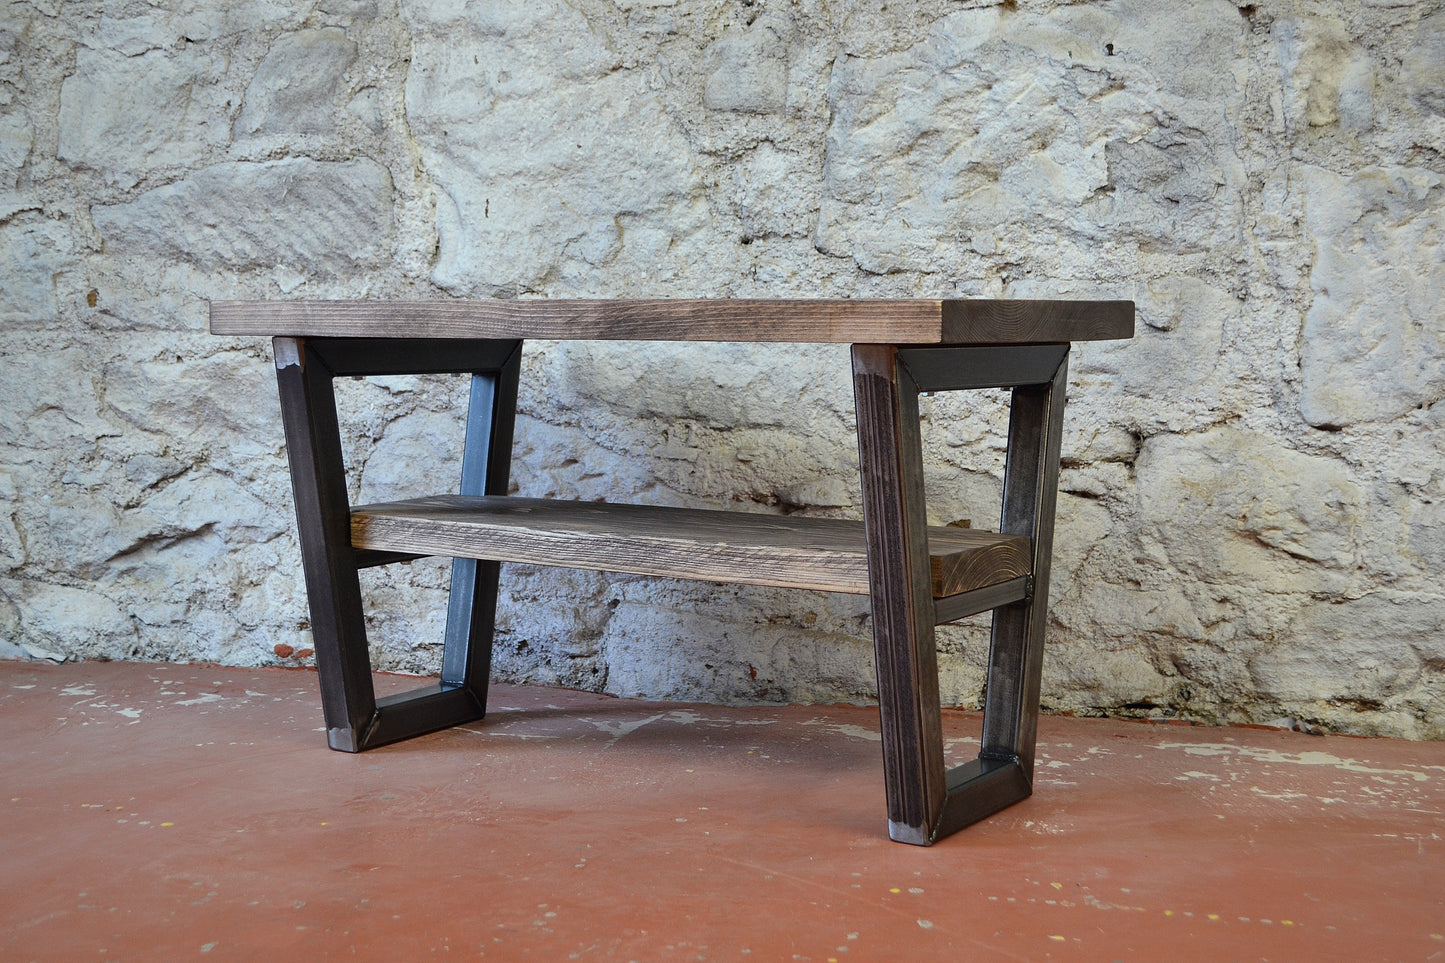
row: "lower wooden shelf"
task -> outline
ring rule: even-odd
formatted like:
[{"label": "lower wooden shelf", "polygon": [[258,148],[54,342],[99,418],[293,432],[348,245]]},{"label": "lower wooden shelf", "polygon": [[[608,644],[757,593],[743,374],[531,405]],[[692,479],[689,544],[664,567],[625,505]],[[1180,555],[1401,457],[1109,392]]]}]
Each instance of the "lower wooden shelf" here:
[{"label": "lower wooden shelf", "polygon": [[[856,594],[869,593],[866,540],[862,521],[767,515],[743,512],[548,500],[505,496],[477,497],[449,495],[361,506],[351,510],[351,539],[355,549],[405,556],[425,555],[473,558],[723,582],[756,584]],[[942,598],[1025,578],[1031,573],[1029,538],[948,527],[931,527],[928,534],[934,598]]]}]

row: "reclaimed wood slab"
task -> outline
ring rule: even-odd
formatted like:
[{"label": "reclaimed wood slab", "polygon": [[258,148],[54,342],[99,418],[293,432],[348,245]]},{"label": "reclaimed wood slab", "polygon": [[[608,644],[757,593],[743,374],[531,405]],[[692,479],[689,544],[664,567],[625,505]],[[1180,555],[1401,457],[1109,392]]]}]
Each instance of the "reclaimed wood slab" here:
[{"label": "reclaimed wood slab", "polygon": [[759,299],[545,300],[486,299],[407,302],[361,301],[217,301],[210,305],[210,331],[218,335],[361,338],[550,339],[669,341],[923,344],[1028,344],[1128,338],[1134,330],[1134,304],[1130,301],[997,300]]},{"label": "reclaimed wood slab", "polygon": [[[856,594],[869,594],[867,548],[862,521],[710,510],[510,497],[437,496],[357,507],[351,511],[351,538],[353,549],[474,558],[733,583],[745,583]],[[1027,537],[948,527],[928,529],[932,594],[943,598],[1029,575],[1032,549]]]}]

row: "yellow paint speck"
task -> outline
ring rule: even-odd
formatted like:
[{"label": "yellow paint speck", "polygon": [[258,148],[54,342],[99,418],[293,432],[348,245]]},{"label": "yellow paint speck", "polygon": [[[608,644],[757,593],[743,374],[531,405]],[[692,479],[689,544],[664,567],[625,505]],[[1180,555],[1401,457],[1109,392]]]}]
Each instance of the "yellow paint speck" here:
[{"label": "yellow paint speck", "polygon": [[175,824],[172,822],[163,822],[159,825],[164,828],[173,827]]},{"label": "yellow paint speck", "polygon": [[1292,926],[1296,924],[1291,920],[1282,920],[1281,923],[1285,926]]},{"label": "yellow paint speck", "polygon": [[1050,886],[1056,890],[1060,890],[1063,888],[1061,883],[1055,882],[1051,882]]},{"label": "yellow paint speck", "polygon": [[1170,910],[1165,910],[1164,913],[1165,916],[1171,916],[1171,918],[1174,914],[1174,911]]},{"label": "yellow paint speck", "polygon": [[1220,919],[1219,914],[1208,914],[1208,919],[1212,921],[1216,921]]},{"label": "yellow paint speck", "polygon": [[1430,933],[1430,939],[1438,941],[1445,941],[1445,935]]},{"label": "yellow paint speck", "polygon": [[1061,942],[1065,941],[1065,937],[1061,935],[1050,935],[1048,939]]},{"label": "yellow paint speck", "polygon": [[894,888],[890,888],[889,892],[894,894],[898,894],[902,892],[901,888],[895,887]]},{"label": "yellow paint speck", "polygon": [[330,823],[324,821],[319,824],[322,826],[328,826],[329,824]]}]

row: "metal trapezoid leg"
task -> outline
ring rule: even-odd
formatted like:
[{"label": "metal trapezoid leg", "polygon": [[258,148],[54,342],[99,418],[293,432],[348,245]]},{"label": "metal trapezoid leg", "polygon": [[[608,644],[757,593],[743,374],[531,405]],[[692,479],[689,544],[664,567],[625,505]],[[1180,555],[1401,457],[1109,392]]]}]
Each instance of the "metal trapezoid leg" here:
[{"label": "metal trapezoid leg", "polygon": [[328,742],[336,750],[359,752],[376,710],[355,554],[350,545],[350,514],[331,371],[307,339],[276,338],[273,342],[282,416],[284,425]]},{"label": "metal trapezoid leg", "polygon": [[[449,341],[413,339],[275,339],[277,369],[327,729],[331,748],[355,752],[480,718],[485,712],[499,567],[486,562],[455,566],[441,682],[381,699],[375,699],[357,568],[359,555],[350,545],[350,514],[332,381],[338,375],[462,372],[473,373],[461,493],[505,493],[508,480],[521,348],[521,341]],[[377,558],[375,553],[362,553],[361,565],[412,557]]]},{"label": "metal trapezoid leg", "polygon": [[1057,498],[1061,440],[1067,381],[1067,354],[1048,383],[1014,388],[1010,421],[1001,532],[1029,535],[1033,546],[1033,592],[1027,600],[995,610],[990,650],[981,755],[987,758],[1016,760],[1025,778],[1032,784],[1047,610],[1055,509]]},{"label": "metal trapezoid leg", "polygon": [[892,345],[854,345],[852,352],[880,718],[889,832],[893,840],[924,845],[930,843],[947,795],[943,755],[933,611],[922,476],[922,457],[916,386]]},{"label": "metal trapezoid leg", "polygon": [[[892,839],[925,846],[1031,795],[1048,582],[1066,376],[1067,345],[1031,346],[995,352],[980,363],[957,347],[903,349],[881,345],[853,345],[853,362],[889,827]],[[909,364],[918,365],[924,385],[950,390],[1007,384],[1013,386],[1001,532],[1028,535],[1033,548],[1031,590],[1024,599],[995,608],[981,753],[976,760],[946,772],[943,753],[934,622],[940,613],[931,595],[916,380]],[[1033,377],[1049,379],[1043,383],[1019,383]]]}]

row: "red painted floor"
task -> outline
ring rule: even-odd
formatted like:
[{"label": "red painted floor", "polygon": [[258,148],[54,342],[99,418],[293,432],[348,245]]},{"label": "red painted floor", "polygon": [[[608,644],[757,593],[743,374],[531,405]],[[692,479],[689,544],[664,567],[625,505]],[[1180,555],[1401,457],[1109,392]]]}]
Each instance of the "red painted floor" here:
[{"label": "red painted floor", "polygon": [[[0,960],[332,959],[663,960],[1445,960],[1445,744],[1054,718],[1041,720],[1039,777],[1034,797],[927,850],[887,841],[875,712],[860,707],[727,707],[639,702],[553,689],[497,687],[487,721],[356,756],[326,750],[314,675],[304,671],[113,663],[55,666],[0,662]],[[944,719],[958,761],[972,755],[977,718],[960,712]],[[415,680],[378,677],[380,690],[409,687]]]}]

